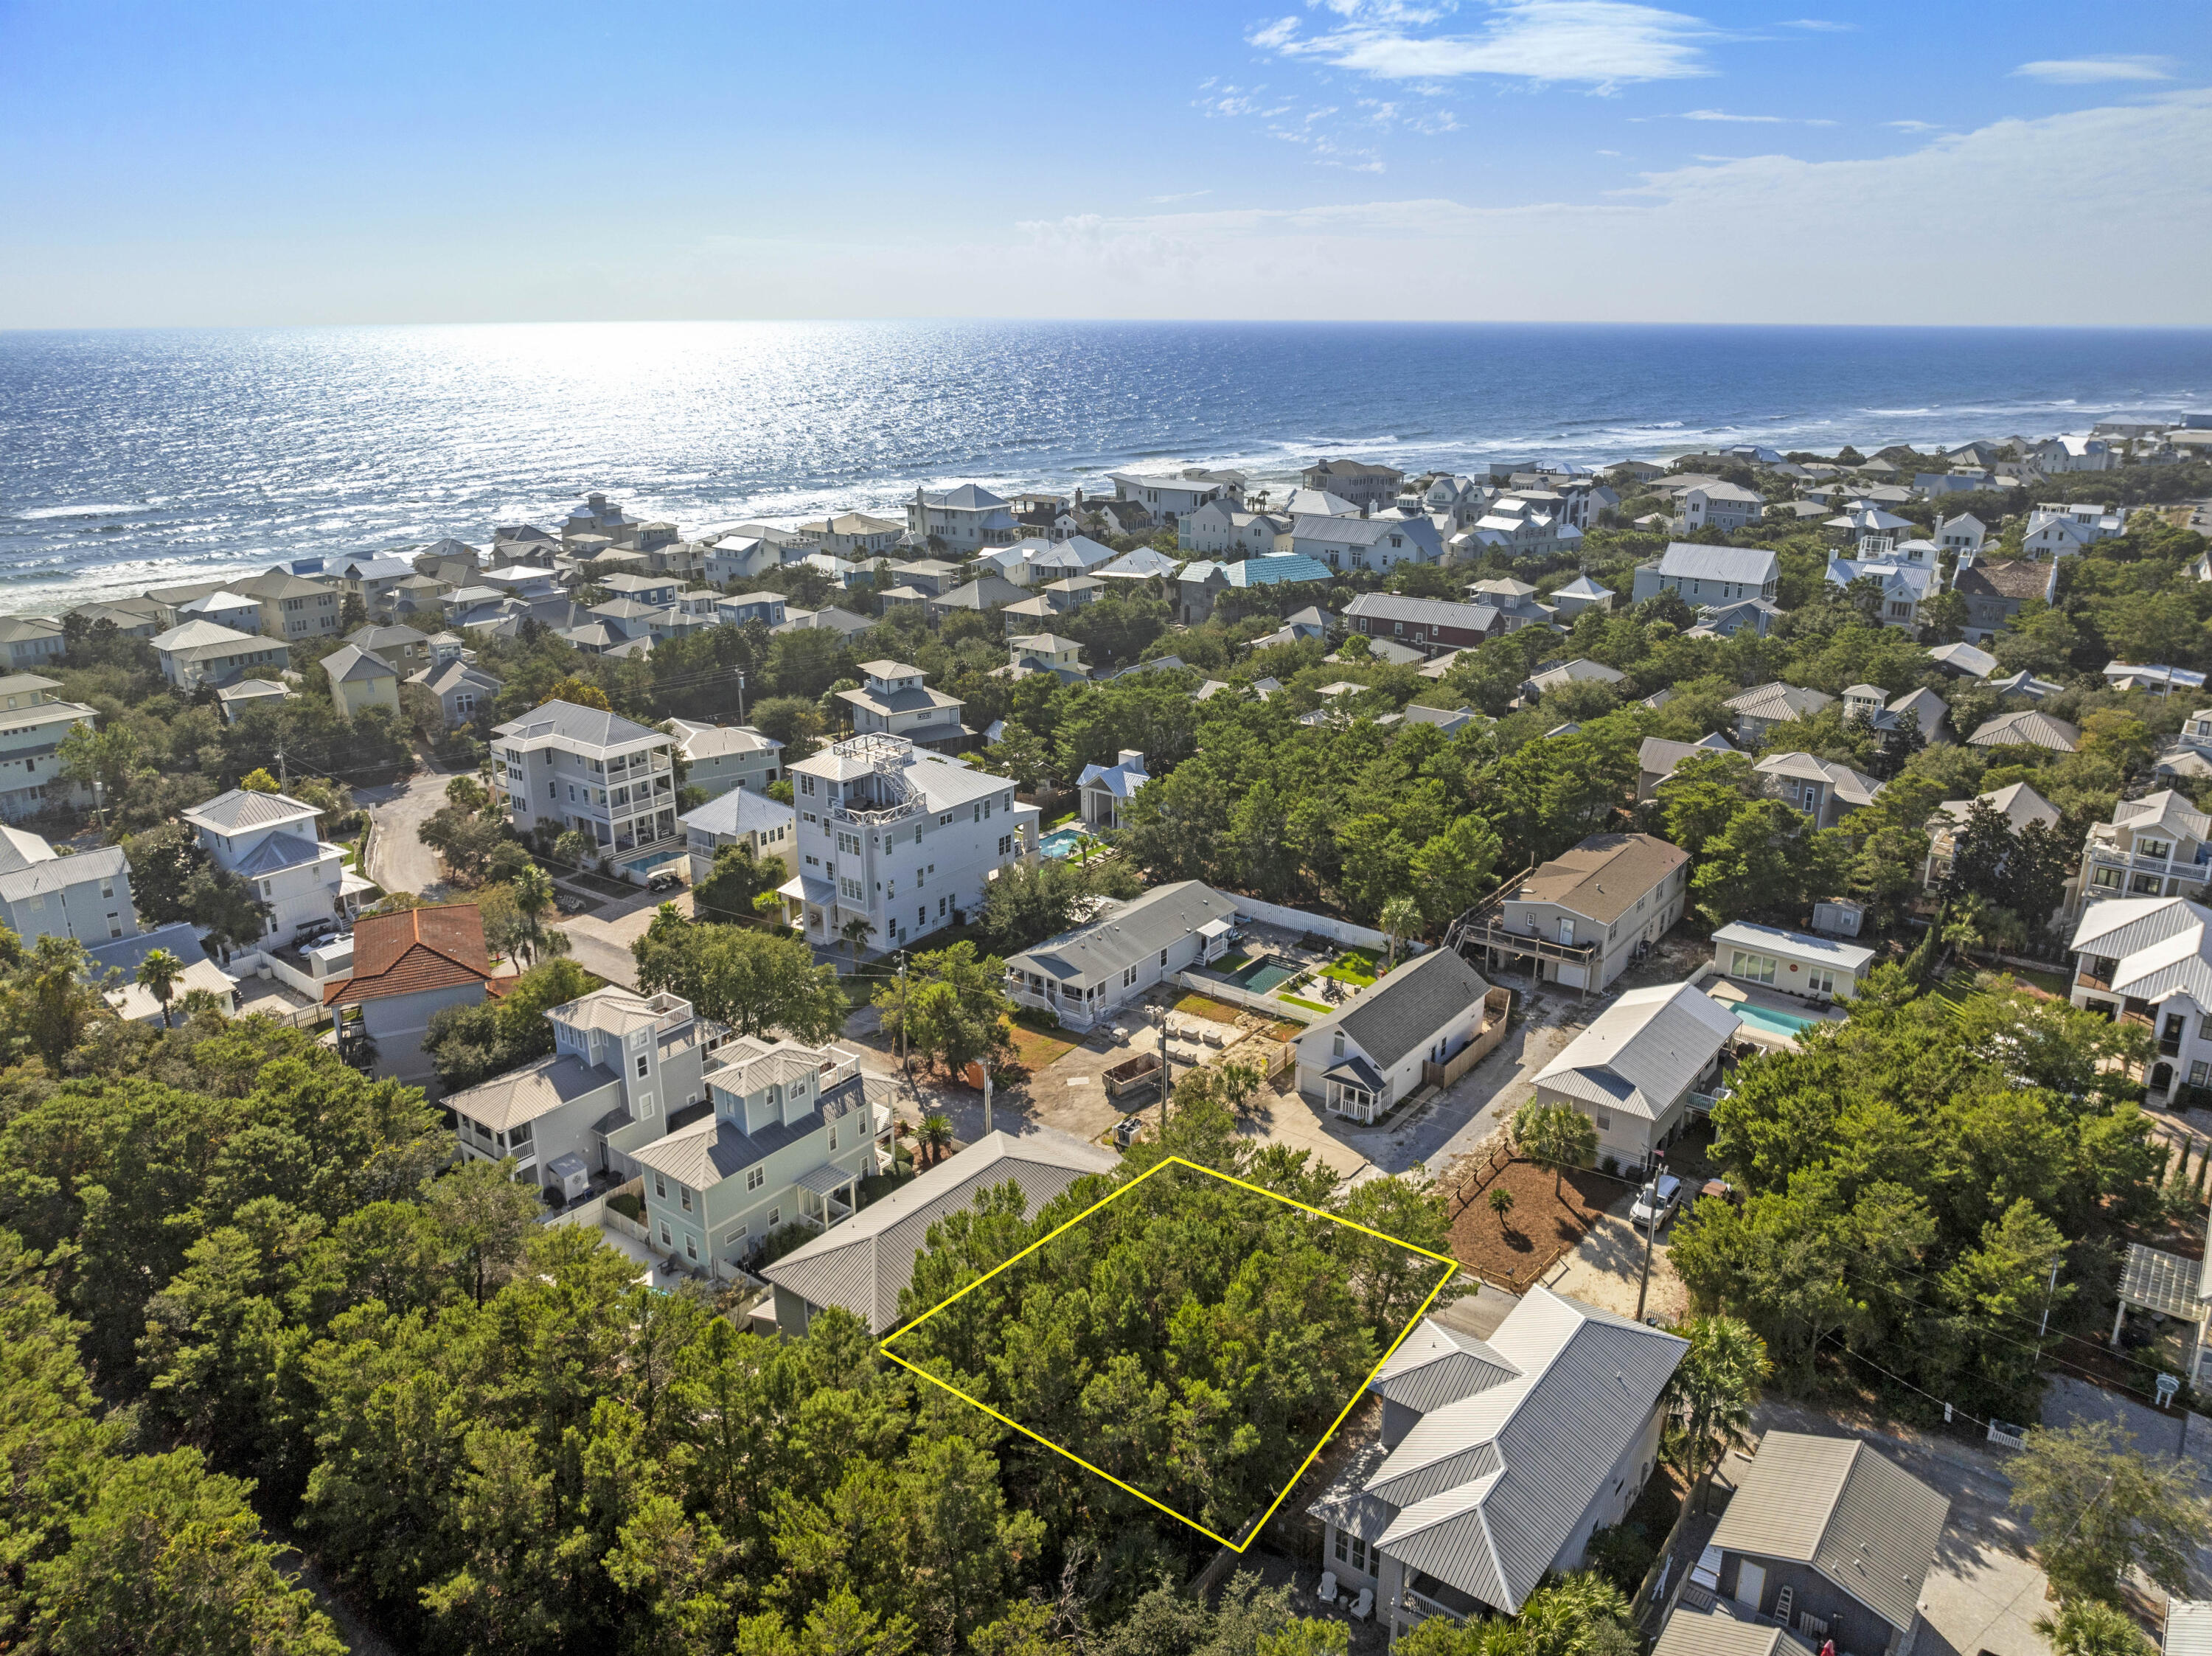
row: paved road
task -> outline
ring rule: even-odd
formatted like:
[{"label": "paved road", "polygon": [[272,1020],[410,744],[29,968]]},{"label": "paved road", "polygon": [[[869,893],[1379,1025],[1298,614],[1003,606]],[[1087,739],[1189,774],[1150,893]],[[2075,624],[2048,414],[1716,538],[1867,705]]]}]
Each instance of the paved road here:
[{"label": "paved road", "polygon": [[687,886],[670,894],[652,894],[641,889],[635,895],[611,901],[589,913],[559,917],[558,928],[568,937],[572,957],[586,968],[611,983],[633,989],[636,988],[635,965],[629,944],[648,929],[661,903],[671,903],[687,919],[692,913],[692,894]]},{"label": "paved road", "polygon": [[426,897],[442,897],[448,893],[436,855],[416,838],[420,824],[446,803],[443,793],[450,775],[425,767],[410,778],[392,786],[356,789],[356,800],[367,806],[376,828],[371,838],[368,876],[387,891],[405,891]]}]

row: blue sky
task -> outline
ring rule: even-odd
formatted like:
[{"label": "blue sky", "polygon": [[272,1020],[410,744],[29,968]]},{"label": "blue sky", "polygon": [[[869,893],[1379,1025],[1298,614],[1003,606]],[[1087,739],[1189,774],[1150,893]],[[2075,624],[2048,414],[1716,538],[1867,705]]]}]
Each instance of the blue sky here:
[{"label": "blue sky", "polygon": [[2212,324],[2212,45],[2198,7],[1883,3],[1806,14],[1730,4],[1677,9],[1606,0],[1352,0],[1124,6],[609,4],[0,3],[9,118],[0,124],[0,326],[894,315],[1296,317],[2188,325]]}]

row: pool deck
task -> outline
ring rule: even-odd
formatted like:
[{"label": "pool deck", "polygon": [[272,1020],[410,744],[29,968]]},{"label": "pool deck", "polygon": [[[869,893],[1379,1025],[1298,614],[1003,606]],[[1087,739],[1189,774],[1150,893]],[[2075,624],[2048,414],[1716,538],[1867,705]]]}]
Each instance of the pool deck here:
[{"label": "pool deck", "polygon": [[[1705,979],[1701,986],[1711,998],[1724,1006],[1747,1005],[1814,1022],[1844,1021],[1845,1015],[1838,1006],[1819,1007],[1791,995],[1715,976]],[[1795,1037],[1746,1019],[1739,1030],[1741,1038],[1778,1050],[1795,1045]]]}]

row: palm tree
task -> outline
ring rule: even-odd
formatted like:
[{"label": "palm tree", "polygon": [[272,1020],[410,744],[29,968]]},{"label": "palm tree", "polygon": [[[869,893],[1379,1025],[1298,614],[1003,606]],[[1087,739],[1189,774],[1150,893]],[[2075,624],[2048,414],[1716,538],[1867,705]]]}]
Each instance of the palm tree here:
[{"label": "palm tree", "polygon": [[516,913],[515,943],[528,955],[532,964],[536,964],[548,937],[544,916],[553,905],[556,893],[550,877],[542,868],[532,862],[518,870],[509,885]]},{"label": "palm tree", "polygon": [[2095,1599],[2078,1598],[2064,1603],[2055,1619],[2046,1615],[2033,1623],[2034,1629],[2050,1643],[2059,1656],[2154,1656],[2157,1648],[2124,1611]]},{"label": "palm tree", "polygon": [[854,969],[857,973],[860,968],[861,952],[876,929],[866,915],[855,914],[839,928],[839,938],[851,949],[854,960]]},{"label": "palm tree", "polygon": [[1765,1344],[1744,1321],[1724,1314],[1696,1319],[1680,1331],[1690,1343],[1668,1384],[1667,1397],[1680,1409],[1682,1424],[1672,1433],[1672,1451],[1690,1481],[1692,1497],[1701,1510],[1704,1480],[1729,1448],[1747,1447],[1751,1409],[1771,1368]]},{"label": "palm tree", "polygon": [[228,1004],[224,998],[213,990],[204,987],[195,987],[186,991],[179,1004],[179,1010],[188,1021],[204,1016],[222,1016],[227,1013]]},{"label": "palm tree", "polygon": [[1418,905],[1411,896],[1401,895],[1391,899],[1383,905],[1379,918],[1379,925],[1389,938],[1389,946],[1388,970],[1395,968],[1395,954],[1401,942],[1419,931],[1422,923],[1422,917]]},{"label": "palm tree", "polygon": [[1508,1216],[1515,1204],[1515,1198],[1511,1191],[1502,1186],[1492,1187],[1486,1198],[1487,1204],[1498,1221],[1502,1234],[1506,1228]]},{"label": "palm tree", "polygon": [[954,1137],[950,1119],[941,1113],[932,1111],[922,1119],[917,1132],[918,1143],[927,1154],[927,1165],[934,1168],[951,1144]]},{"label": "palm tree", "polygon": [[1540,1104],[1532,1100],[1520,1107],[1512,1121],[1512,1135],[1522,1151],[1534,1160],[1555,1167],[1555,1198],[1560,1197],[1564,1168],[1568,1165],[1588,1166],[1595,1160],[1597,1142],[1595,1124],[1579,1112],[1566,1104]]},{"label": "palm tree", "polygon": [[171,1028],[170,1005],[186,969],[185,963],[176,955],[164,949],[158,948],[150,951],[143,960],[135,975],[134,983],[149,991],[159,1002],[164,1028]]}]

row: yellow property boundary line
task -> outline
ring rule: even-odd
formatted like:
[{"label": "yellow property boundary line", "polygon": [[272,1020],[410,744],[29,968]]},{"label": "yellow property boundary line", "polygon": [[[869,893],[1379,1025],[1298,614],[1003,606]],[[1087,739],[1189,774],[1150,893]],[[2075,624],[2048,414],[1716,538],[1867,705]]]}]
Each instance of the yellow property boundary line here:
[{"label": "yellow property boundary line", "polygon": [[[1440,1292],[1462,1268],[1455,1258],[1427,1250],[1179,1156],[1170,1156],[963,1288],[878,1344],[881,1353],[911,1373],[1234,1552],[1243,1553],[1295,1487],[1402,1342],[1420,1320]],[[1170,1166],[1180,1166],[1445,1265],[1446,1270],[1289,1480],[1258,1519],[1247,1523],[1243,1542],[1233,1541],[1108,1473],[1067,1449],[1004,1415],[900,1356],[890,1347],[964,1296]]]}]

